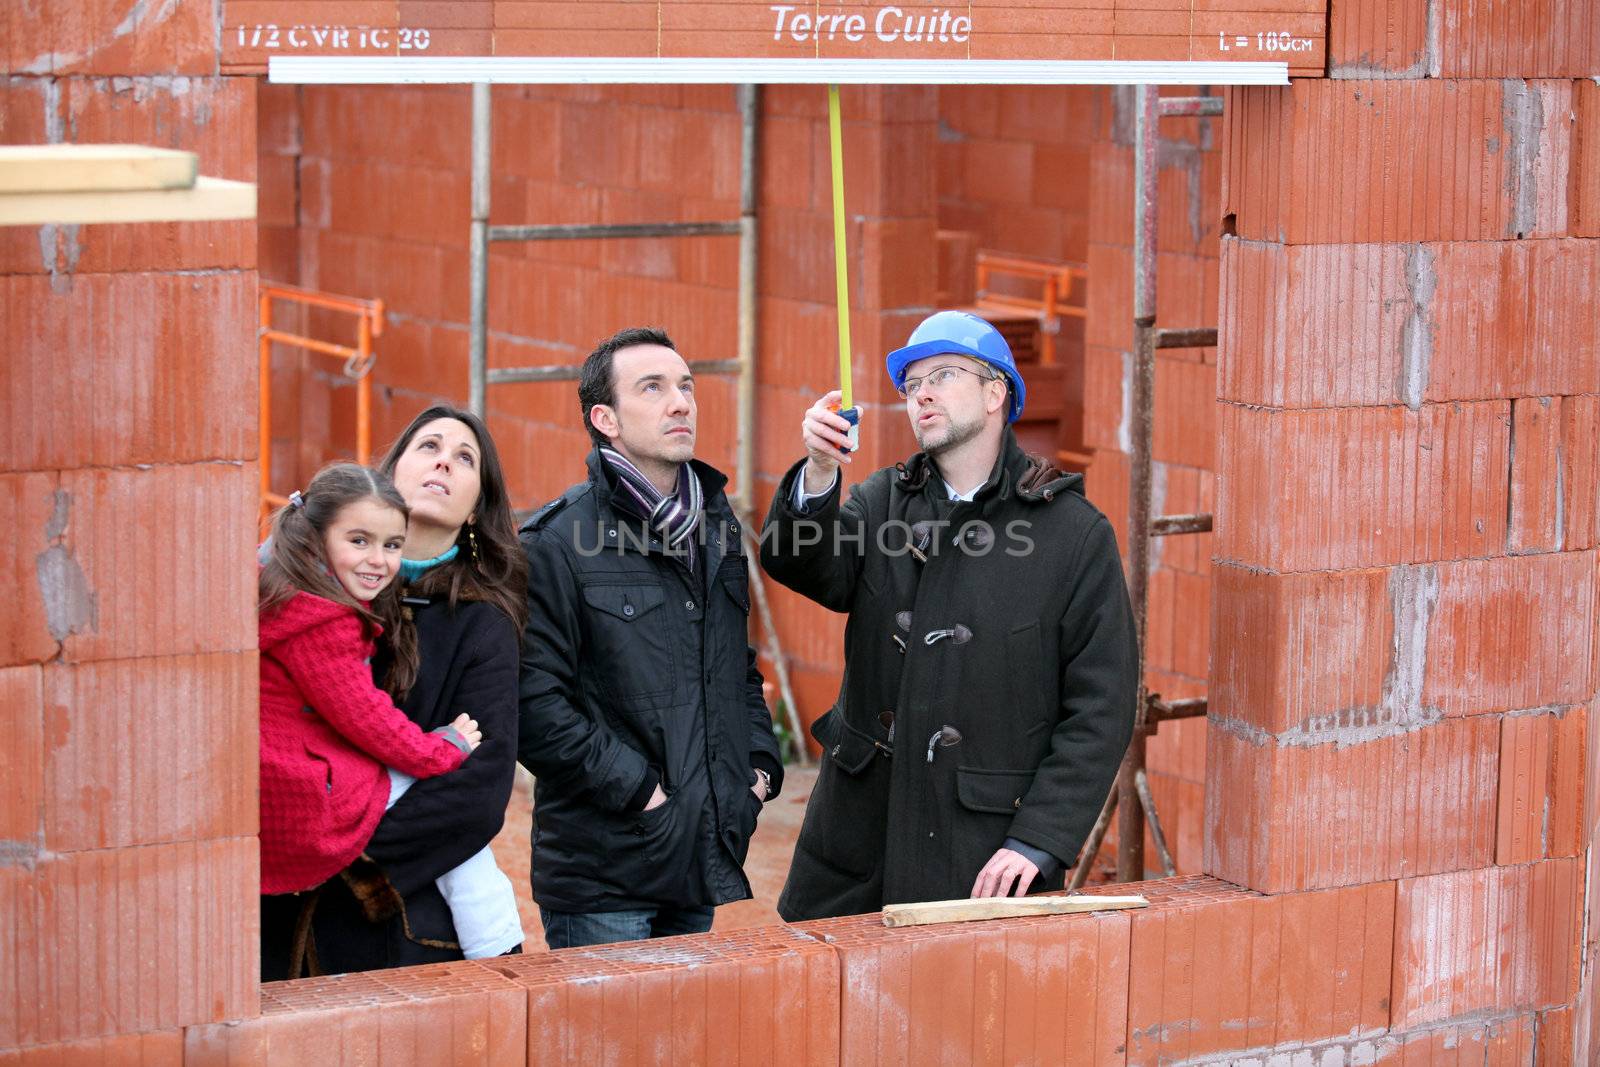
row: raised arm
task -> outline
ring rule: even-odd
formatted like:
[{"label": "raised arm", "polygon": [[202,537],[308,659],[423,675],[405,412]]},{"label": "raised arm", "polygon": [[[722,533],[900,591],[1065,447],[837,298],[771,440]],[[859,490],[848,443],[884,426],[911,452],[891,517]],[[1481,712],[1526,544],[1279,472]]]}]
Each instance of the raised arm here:
[{"label": "raised arm", "polygon": [[839,394],[834,392],[822,396],[804,415],[801,437],[808,455],[787,472],[773,498],[761,535],[760,557],[763,568],[781,584],[839,613],[849,610],[865,556],[865,538],[870,535],[859,490],[841,504],[841,466],[853,458],[842,450],[848,425],[834,410]]}]

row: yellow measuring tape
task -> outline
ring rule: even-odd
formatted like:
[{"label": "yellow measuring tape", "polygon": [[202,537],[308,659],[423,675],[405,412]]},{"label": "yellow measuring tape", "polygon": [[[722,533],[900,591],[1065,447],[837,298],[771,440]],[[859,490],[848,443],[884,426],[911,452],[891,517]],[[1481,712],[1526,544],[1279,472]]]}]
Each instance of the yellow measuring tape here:
[{"label": "yellow measuring tape", "polygon": [[836,296],[839,340],[838,345],[841,403],[841,413],[852,425],[850,437],[852,451],[857,444],[859,412],[854,408],[851,375],[851,354],[843,172],[841,124],[838,85],[829,84],[828,89],[828,105],[836,277]]}]

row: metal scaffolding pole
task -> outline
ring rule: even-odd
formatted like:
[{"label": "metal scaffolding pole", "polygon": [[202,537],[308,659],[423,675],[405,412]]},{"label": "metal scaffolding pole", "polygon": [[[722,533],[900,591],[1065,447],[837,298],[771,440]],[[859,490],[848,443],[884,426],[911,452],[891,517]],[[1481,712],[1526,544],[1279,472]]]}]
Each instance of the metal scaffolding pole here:
[{"label": "metal scaffolding pole", "polygon": [[1118,881],[1132,881],[1144,878],[1145,813],[1138,788],[1144,773],[1146,751],[1145,722],[1145,675],[1150,538],[1156,289],[1158,137],[1158,89],[1143,84],[1136,89],[1134,233],[1134,357],[1131,434],[1133,449],[1130,474],[1129,557],[1129,585],[1138,645],[1138,684],[1133,737],[1121,770],[1118,785]]},{"label": "metal scaffolding pole", "polygon": [[[759,85],[747,84],[739,88],[741,127],[738,303],[737,355],[740,365],[737,395],[736,513],[740,513],[747,528],[752,525],[754,507],[757,313],[757,244],[758,146],[757,142],[761,89]],[[792,707],[792,696],[787,690],[787,674],[783,671],[784,697]]]},{"label": "metal scaffolding pole", "polygon": [[486,415],[487,357],[487,284],[492,145],[490,84],[482,82],[472,85],[471,150],[471,219],[469,241],[469,291],[470,313],[469,344],[469,410],[481,417]]}]

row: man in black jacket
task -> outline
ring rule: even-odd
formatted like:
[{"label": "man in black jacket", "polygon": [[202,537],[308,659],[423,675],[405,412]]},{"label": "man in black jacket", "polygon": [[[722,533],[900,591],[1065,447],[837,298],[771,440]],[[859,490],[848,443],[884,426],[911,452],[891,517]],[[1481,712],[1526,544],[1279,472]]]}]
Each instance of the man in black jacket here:
[{"label": "man in black jacket", "polygon": [[838,393],[823,396],[805,415],[801,434],[809,456],[791,468],[776,492],[762,537],[762,564],[777,581],[836,611],[847,612],[844,677],[838,702],[812,729],[826,751],[778,909],[789,921],[875,910],[887,903],[1003,895],[1060,887],[1107,794],[1132,733],[1137,667],[1136,633],[1111,524],[1084,498],[1081,478],[1023,454],[1008,425],[1021,413],[1026,388],[1004,340],[988,322],[948,310],[926,319],[887,361],[922,450],[903,464],[871,474],[841,503],[840,477],[849,426],[836,412]]},{"label": "man in black jacket", "polygon": [[536,776],[531,884],[551,949],[708,930],[714,906],[752,895],[741,867],[761,808],[782,786],[782,766],[748,633],[748,567],[721,473],[693,458],[697,415],[693,375],[664,332],[629,328],[600,343],[584,364],[578,392],[585,425],[596,447],[588,461],[589,477],[532,516],[520,534],[529,562],[529,614],[522,652],[519,758]]}]

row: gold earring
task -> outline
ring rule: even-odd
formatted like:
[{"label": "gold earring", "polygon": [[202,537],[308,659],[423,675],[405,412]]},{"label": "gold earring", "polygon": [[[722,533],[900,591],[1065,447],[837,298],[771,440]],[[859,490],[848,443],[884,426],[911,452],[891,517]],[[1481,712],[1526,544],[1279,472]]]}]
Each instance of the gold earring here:
[{"label": "gold earring", "polygon": [[468,533],[470,549],[473,561],[475,565],[480,565],[481,563],[475,531],[469,526]]}]

